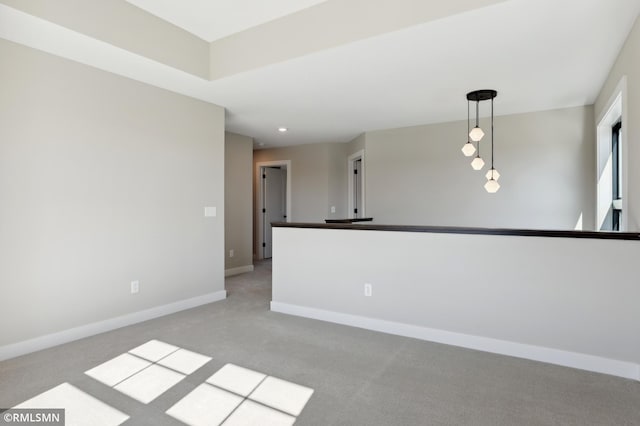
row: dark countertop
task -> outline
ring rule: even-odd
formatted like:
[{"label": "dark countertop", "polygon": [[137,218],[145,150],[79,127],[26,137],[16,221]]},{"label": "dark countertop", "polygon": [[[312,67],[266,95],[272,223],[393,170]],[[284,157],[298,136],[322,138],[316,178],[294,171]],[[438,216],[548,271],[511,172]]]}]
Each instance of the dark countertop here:
[{"label": "dark countertop", "polygon": [[403,225],[386,225],[344,222],[320,223],[274,222],[271,227],[307,228],[328,229],[357,230],[390,231],[401,232],[443,233],[464,234],[497,235],[568,238],[610,239],[617,240],[636,240],[640,241],[640,233],[624,232],[607,232],[560,230],[541,230],[497,228],[456,227],[446,226],[425,226]]},{"label": "dark countertop", "polygon": [[325,223],[346,223],[365,222],[369,222],[373,220],[373,218],[351,218],[347,219],[325,219]]}]

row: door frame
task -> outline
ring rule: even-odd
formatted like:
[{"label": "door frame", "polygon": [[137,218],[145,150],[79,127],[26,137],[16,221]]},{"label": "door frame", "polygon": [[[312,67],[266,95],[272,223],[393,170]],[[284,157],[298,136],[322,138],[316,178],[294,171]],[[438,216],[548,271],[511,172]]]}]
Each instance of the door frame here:
[{"label": "door frame", "polygon": [[265,167],[285,167],[287,172],[286,179],[286,222],[292,222],[291,207],[291,160],[275,160],[277,161],[256,162],[255,175],[256,201],[255,209],[256,241],[255,254],[257,260],[264,259],[264,253],[261,249],[264,242],[264,230],[262,213],[262,209],[264,198],[264,189],[261,181],[262,177],[261,169]]},{"label": "door frame", "polygon": [[351,154],[348,158],[347,164],[348,186],[348,218],[355,218],[354,209],[354,204],[353,189],[354,185],[353,170],[355,161],[361,160],[361,174],[360,178],[361,186],[360,190],[361,196],[361,217],[366,217],[365,186],[365,179],[366,175],[365,166],[365,151],[364,149]]}]

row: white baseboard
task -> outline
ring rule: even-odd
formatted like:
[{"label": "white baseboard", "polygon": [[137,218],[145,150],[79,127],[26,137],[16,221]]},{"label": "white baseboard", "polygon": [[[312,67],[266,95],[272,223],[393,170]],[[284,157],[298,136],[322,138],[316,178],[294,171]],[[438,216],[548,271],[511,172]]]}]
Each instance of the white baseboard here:
[{"label": "white baseboard", "polygon": [[626,378],[640,381],[640,364],[561,350],[459,333],[360,316],[271,301],[271,311],[377,331],[397,335],[488,352],[538,361]]},{"label": "white baseboard", "polygon": [[224,300],[226,296],[226,290],[216,292],[183,300],[105,320],[80,326],[54,333],[0,347],[0,361],[48,348],[83,338],[152,319],[217,301]]},{"label": "white baseboard", "polygon": [[254,269],[254,265],[246,265],[244,266],[227,269],[225,271],[225,277],[236,275],[248,272],[252,272]]}]

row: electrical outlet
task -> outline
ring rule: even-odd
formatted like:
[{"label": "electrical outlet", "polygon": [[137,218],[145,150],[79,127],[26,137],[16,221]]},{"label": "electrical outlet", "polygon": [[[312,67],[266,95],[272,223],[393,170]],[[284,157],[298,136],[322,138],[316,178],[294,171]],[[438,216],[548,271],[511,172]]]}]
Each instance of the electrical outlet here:
[{"label": "electrical outlet", "polygon": [[139,281],[136,280],[131,282],[131,294],[137,294],[139,291]]},{"label": "electrical outlet", "polygon": [[365,283],[364,286],[364,295],[367,297],[371,297],[372,295],[372,284],[368,283]]},{"label": "electrical outlet", "polygon": [[336,208],[335,206],[331,206],[331,213],[336,213]]},{"label": "electrical outlet", "polygon": [[230,249],[229,252],[229,257],[232,258],[234,257],[234,249]]},{"label": "electrical outlet", "polygon": [[210,206],[206,207],[204,207],[204,216],[207,217],[216,217],[217,215],[217,211],[216,207]]}]

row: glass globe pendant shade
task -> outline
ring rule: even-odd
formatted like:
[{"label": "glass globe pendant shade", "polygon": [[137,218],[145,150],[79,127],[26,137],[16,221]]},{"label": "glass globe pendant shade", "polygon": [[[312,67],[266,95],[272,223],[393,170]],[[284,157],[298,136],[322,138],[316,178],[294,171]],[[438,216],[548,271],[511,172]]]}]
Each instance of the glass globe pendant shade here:
[{"label": "glass globe pendant shade", "polygon": [[484,186],[484,187],[488,193],[495,193],[499,190],[500,186],[498,182],[497,181],[493,179],[489,179],[485,185]]},{"label": "glass globe pendant shade", "polygon": [[469,134],[470,139],[475,142],[479,142],[484,136],[485,134],[483,130],[479,127],[477,126],[473,128]]},{"label": "glass globe pendant shade", "polygon": [[468,141],[461,149],[463,153],[466,157],[470,157],[471,156],[475,153],[476,149],[474,145],[469,141]]},{"label": "glass globe pendant shade", "polygon": [[477,171],[481,170],[484,166],[485,162],[484,161],[481,157],[478,156],[477,155],[471,163],[472,168]]},{"label": "glass globe pendant shade", "polygon": [[489,180],[493,179],[497,181],[499,179],[500,175],[496,169],[494,167],[487,172],[485,176],[487,180]]}]

